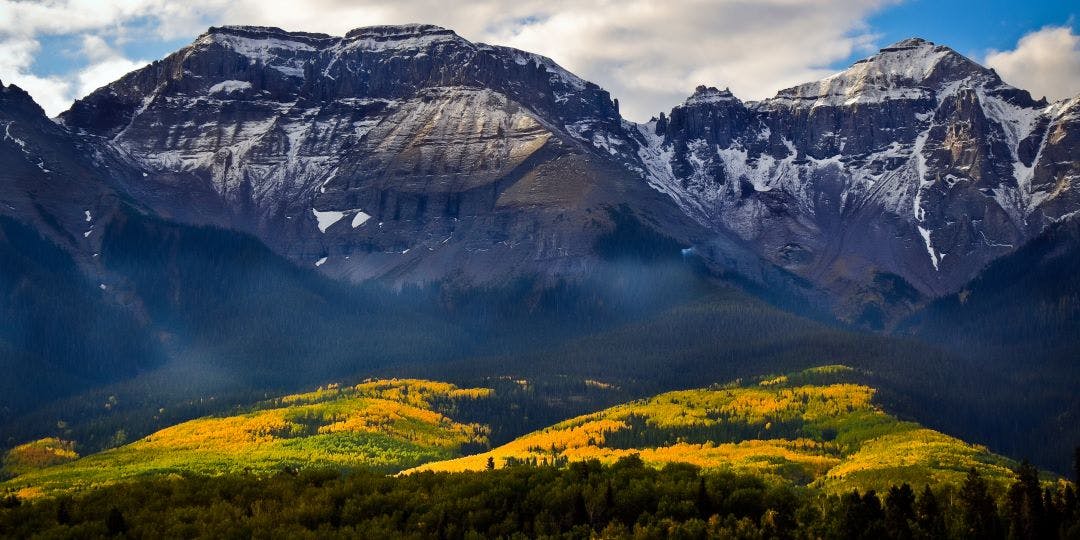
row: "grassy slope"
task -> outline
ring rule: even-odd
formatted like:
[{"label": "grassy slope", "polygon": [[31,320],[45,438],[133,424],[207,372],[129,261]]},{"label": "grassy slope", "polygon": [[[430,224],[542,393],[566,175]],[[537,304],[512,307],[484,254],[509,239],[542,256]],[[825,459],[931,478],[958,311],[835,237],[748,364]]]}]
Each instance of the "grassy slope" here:
[{"label": "grassy slope", "polygon": [[417,470],[483,470],[491,457],[499,467],[514,460],[573,461],[595,458],[608,463],[635,452],[648,463],[689,462],[707,468],[756,473],[772,479],[819,486],[829,491],[842,491],[853,487],[882,489],[898,482],[959,484],[968,468],[976,467],[993,482],[1000,484],[1012,476],[1010,461],[981,448],[912,423],[900,421],[873,404],[874,389],[851,382],[851,369],[832,365],[751,383],[667,393],[571,419],[522,437],[486,453],[422,465]]},{"label": "grassy slope", "polygon": [[85,488],[143,476],[177,474],[215,474],[244,471],[263,473],[303,467],[367,468],[392,473],[430,461],[455,457],[466,445],[484,443],[488,432],[480,425],[458,423],[437,410],[452,408],[455,401],[485,398],[491,391],[484,389],[461,389],[446,383],[415,380],[392,380],[363,383],[354,387],[321,389],[315,392],[292,395],[259,404],[248,412],[231,416],[201,418],[166,428],[131,444],[63,464],[29,471],[1,485],[0,489],[16,490],[23,496]]}]

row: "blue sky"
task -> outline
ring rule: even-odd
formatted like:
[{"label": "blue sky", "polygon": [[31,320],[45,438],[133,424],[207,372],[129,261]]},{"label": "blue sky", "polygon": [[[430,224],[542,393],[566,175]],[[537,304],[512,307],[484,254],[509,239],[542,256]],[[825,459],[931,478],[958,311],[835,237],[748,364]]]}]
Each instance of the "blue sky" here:
[{"label": "blue sky", "polygon": [[25,87],[52,115],[64,110],[72,101],[131,70],[185,46],[212,24],[258,24],[341,35],[352,27],[424,21],[449,27],[470,39],[513,46],[548,55],[572,71],[609,89],[632,119],[643,120],[680,102],[698,83],[730,88],[742,99],[761,99],[793,84],[818,79],[905,37],[919,36],[949,46],[998,70],[1008,82],[1054,99],[1080,94],[1080,2],[1053,1],[867,0],[697,0],[457,0],[311,0],[305,3],[277,0],[0,0],[0,80]]},{"label": "blue sky", "polygon": [[989,49],[1005,50],[1013,48],[1023,35],[1047,26],[1071,26],[1075,34],[1080,31],[1077,21],[1080,14],[1080,2],[1059,0],[985,0],[980,2],[953,0],[911,0],[885,9],[868,19],[868,26],[881,33],[883,43],[895,42],[908,37],[922,37],[934,42],[947,45],[968,56],[982,58]]}]

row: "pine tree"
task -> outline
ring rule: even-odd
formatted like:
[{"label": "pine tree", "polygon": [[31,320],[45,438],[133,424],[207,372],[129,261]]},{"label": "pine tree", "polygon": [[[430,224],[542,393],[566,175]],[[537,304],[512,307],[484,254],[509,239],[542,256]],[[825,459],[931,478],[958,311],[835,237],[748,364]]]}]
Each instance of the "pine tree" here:
[{"label": "pine tree", "polygon": [[1039,482],[1037,469],[1025,459],[1016,471],[1017,480],[1009,489],[1007,495],[1007,511],[1009,522],[1010,537],[1019,540],[1032,540],[1043,537],[1044,516],[1042,500],[1042,492]]},{"label": "pine tree", "polygon": [[994,540],[1002,538],[1003,536],[994,501],[988,490],[987,483],[975,468],[971,468],[959,493],[959,501],[961,508],[962,537],[974,540]]},{"label": "pine tree", "polygon": [[1075,491],[1072,485],[1066,485],[1062,496],[1061,509],[1062,529],[1066,538],[1080,538],[1080,505]]},{"label": "pine tree", "polygon": [[1078,485],[1080,485],[1080,446],[1076,446],[1074,453],[1074,482]]},{"label": "pine tree", "polygon": [[699,513],[703,516],[708,516],[711,512],[711,503],[709,499],[708,493],[704,477],[700,477],[698,483],[696,499],[696,503]]},{"label": "pine tree", "polygon": [[868,538],[875,539],[883,536],[885,524],[885,513],[879,498],[874,490],[870,490],[862,497],[863,511],[865,512],[866,528],[862,538]]},{"label": "pine tree", "polygon": [[1078,501],[1076,493],[1072,485],[1066,485],[1062,499],[1062,512],[1066,520],[1080,518],[1080,508],[1078,508]]},{"label": "pine tree", "polygon": [[872,489],[862,496],[855,490],[842,497],[838,537],[852,540],[863,539],[879,538],[884,528],[884,513],[876,493]]},{"label": "pine tree", "polygon": [[58,501],[56,518],[58,524],[66,525],[71,523],[71,519],[69,507],[69,500],[65,498]]},{"label": "pine tree", "polygon": [[1042,502],[1042,523],[1040,529],[1044,535],[1052,537],[1058,533],[1062,520],[1061,509],[1061,494],[1056,492],[1049,487],[1043,489]]},{"label": "pine tree", "polygon": [[921,537],[928,538],[944,538],[946,530],[944,517],[940,506],[937,499],[929,485],[926,485],[923,492],[918,500],[916,509],[918,529]]},{"label": "pine tree", "polygon": [[113,506],[108,513],[105,522],[106,527],[110,535],[114,536],[124,534],[128,531],[128,526],[125,519],[119,509]]},{"label": "pine tree", "polygon": [[900,486],[892,486],[887,493],[885,500],[885,526],[890,537],[898,539],[908,539],[912,538],[910,523],[915,520],[915,495],[909,484],[905,483]]}]

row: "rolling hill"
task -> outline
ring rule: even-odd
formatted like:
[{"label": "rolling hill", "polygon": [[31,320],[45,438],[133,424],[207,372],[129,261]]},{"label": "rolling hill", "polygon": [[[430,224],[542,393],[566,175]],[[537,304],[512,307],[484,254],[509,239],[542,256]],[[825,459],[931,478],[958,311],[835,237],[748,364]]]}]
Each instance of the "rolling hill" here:
[{"label": "rolling hill", "polygon": [[972,466],[992,482],[1002,486],[1011,478],[1015,463],[986,450],[912,422],[901,421],[874,404],[875,388],[853,382],[858,374],[844,366],[821,366],[793,374],[700,389],[670,392],[574,418],[524,436],[485,453],[422,465],[413,471],[466,471],[524,463],[561,463],[597,459],[608,464],[634,454],[653,466],[683,462],[709,469],[725,470],[841,492],[854,488],[883,490],[899,482],[959,485]]},{"label": "rolling hill", "polygon": [[[491,393],[486,389],[464,389],[445,383],[416,380],[378,380],[344,388],[333,385],[308,393],[290,395],[258,404],[247,411],[229,416],[208,417],[184,422],[159,431],[133,443],[58,465],[35,469],[15,468],[9,472],[21,473],[0,488],[14,491],[26,499],[40,494],[83,489],[149,476],[192,475],[216,475],[239,471],[260,474],[308,468],[367,469],[384,472],[396,472],[429,461],[455,457],[465,449],[486,443],[487,429],[483,426],[458,422],[439,411],[451,411],[456,401],[482,399]],[[28,448],[56,446],[31,443]],[[8,458],[9,464],[25,462]]]},{"label": "rolling hill", "polygon": [[372,380],[353,386],[330,385],[311,392],[270,399],[231,414],[200,418],[165,428],[135,442],[75,460],[71,445],[53,438],[22,445],[7,455],[5,473],[15,476],[0,487],[23,498],[91,489],[115,483],[157,477],[214,476],[233,473],[263,475],[307,469],[367,470],[384,474],[475,471],[517,465],[561,465],[594,459],[609,464],[636,454],[647,465],[688,464],[707,470],[753,476],[773,484],[807,486],[828,493],[873,489],[882,490],[899,483],[960,486],[969,470],[974,467],[1000,492],[1013,479],[1016,463],[984,448],[892,416],[875,403],[875,388],[856,382],[862,374],[846,366],[829,365],[784,375],[660,394],[566,420],[489,450],[490,427],[474,421],[476,405],[496,397],[490,388],[461,388],[452,384],[414,379]]}]

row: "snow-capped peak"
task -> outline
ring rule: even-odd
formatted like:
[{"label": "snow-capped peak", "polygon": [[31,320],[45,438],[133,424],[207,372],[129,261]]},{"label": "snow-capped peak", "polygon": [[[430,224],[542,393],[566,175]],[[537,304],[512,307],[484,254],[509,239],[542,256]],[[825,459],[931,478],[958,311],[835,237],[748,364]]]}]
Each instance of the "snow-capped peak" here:
[{"label": "snow-capped peak", "polygon": [[297,43],[304,43],[308,45],[320,45],[332,42],[340,38],[321,33],[287,31],[277,27],[236,25],[211,27],[196,42],[208,40],[221,42],[227,36],[237,37],[260,40],[269,39],[274,39]]},{"label": "snow-capped peak", "polygon": [[875,55],[857,62],[848,69],[824,79],[780,91],[773,102],[798,106],[832,106],[879,102],[892,99],[932,99],[935,91],[955,82],[968,79],[978,83],[1000,83],[1000,79],[990,70],[948,48],[920,38],[909,38],[883,48]]},{"label": "snow-capped peak", "polygon": [[908,49],[914,49],[924,47],[935,47],[934,43],[919,37],[911,37],[900,41],[881,49],[882,52],[887,51],[894,51]]},{"label": "snow-capped peak", "polygon": [[456,36],[455,31],[436,25],[412,23],[413,24],[389,25],[381,25],[355,28],[345,34],[345,40],[366,39],[390,41],[408,39],[423,36]]},{"label": "snow-capped peak", "polygon": [[374,50],[391,49],[416,49],[426,47],[437,42],[466,41],[453,31],[442,27],[426,24],[407,24],[403,25],[388,25],[357,28],[348,32],[342,42],[350,49]]},{"label": "snow-capped peak", "polygon": [[726,88],[722,90],[715,87],[707,87],[703,85],[699,85],[685,103],[685,105],[693,105],[726,102],[738,102],[738,99]]}]

